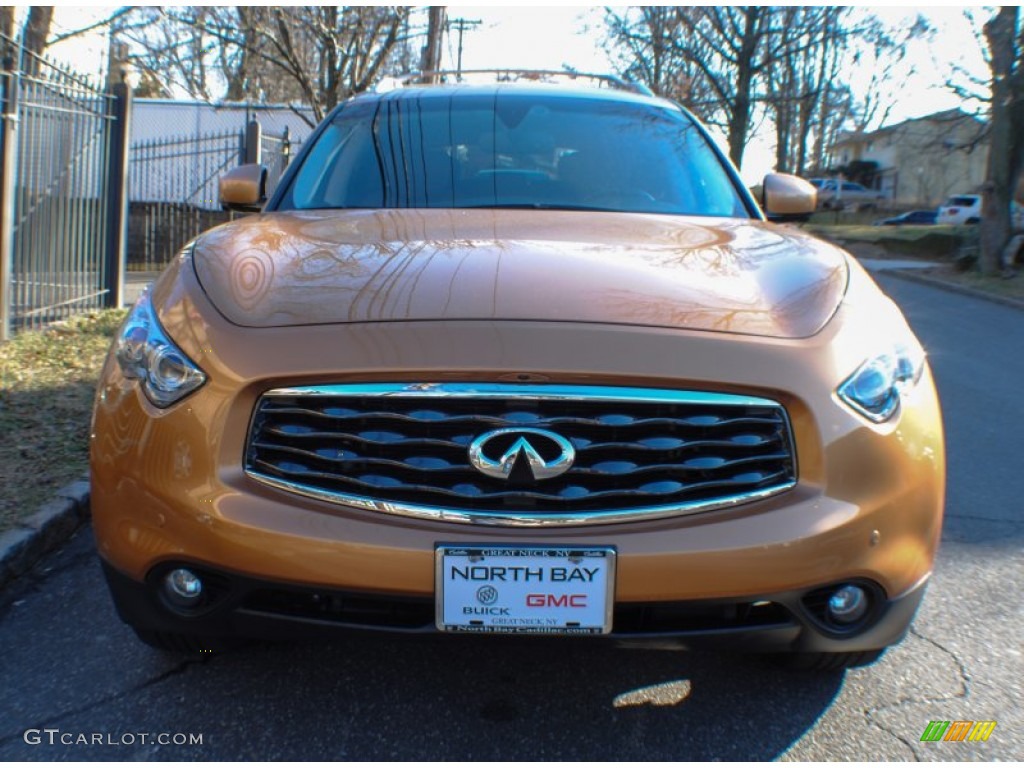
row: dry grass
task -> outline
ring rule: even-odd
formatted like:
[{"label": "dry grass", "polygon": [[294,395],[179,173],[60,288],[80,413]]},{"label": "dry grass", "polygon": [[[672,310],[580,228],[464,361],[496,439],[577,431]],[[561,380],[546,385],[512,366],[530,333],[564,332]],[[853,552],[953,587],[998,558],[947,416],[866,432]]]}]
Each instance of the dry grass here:
[{"label": "dry grass", "polygon": [[940,225],[922,226],[902,226],[838,225],[811,223],[802,227],[810,233],[844,246],[860,243],[870,243],[882,247],[892,256],[902,258],[920,258],[932,260],[951,260],[960,250],[976,241],[977,227]]},{"label": "dry grass", "polygon": [[987,293],[1018,300],[1024,303],[1024,273],[1018,272],[1010,276],[984,277],[976,271],[961,272],[949,267],[936,268],[925,273],[930,277]]},{"label": "dry grass", "polygon": [[941,265],[921,273],[932,278],[987,293],[1024,301],[1024,273],[1021,266],[1017,266],[1017,274],[984,278],[972,264],[966,270],[957,268],[958,256],[976,254],[978,243],[978,227],[944,225],[883,227],[852,225],[831,225],[812,222],[803,226],[805,230],[817,236],[837,243],[859,258],[883,259],[888,258],[916,258],[931,262],[937,262]]},{"label": "dry grass", "polygon": [[108,310],[78,317],[55,325],[44,331],[24,332],[0,347],[0,458],[0,532],[9,529],[20,519],[32,514],[62,486],[80,477],[87,468],[89,423],[96,381],[112,337],[126,314],[126,310]]}]

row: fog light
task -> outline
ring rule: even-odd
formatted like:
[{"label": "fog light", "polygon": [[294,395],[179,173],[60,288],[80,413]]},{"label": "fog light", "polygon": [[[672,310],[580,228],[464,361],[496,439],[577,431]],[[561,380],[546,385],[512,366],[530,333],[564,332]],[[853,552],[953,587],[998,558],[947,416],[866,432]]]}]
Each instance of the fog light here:
[{"label": "fog light", "polygon": [[828,599],[828,615],[830,619],[840,624],[851,624],[859,620],[866,614],[868,607],[868,599],[864,589],[854,585],[845,585],[840,588]]},{"label": "fog light", "polygon": [[168,573],[164,580],[164,592],[167,598],[175,605],[182,607],[193,607],[199,603],[203,596],[203,585],[201,579],[191,571],[185,568],[178,568]]}]

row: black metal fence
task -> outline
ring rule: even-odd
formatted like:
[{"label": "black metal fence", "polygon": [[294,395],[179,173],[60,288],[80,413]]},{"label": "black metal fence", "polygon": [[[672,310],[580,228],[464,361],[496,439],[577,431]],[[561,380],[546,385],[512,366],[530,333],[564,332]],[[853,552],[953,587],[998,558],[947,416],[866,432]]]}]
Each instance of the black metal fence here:
[{"label": "black metal fence", "polygon": [[0,340],[6,340],[14,330],[39,326],[84,310],[120,304],[121,252],[124,226],[123,151],[130,112],[130,94],[122,83],[107,92],[89,80],[21,49],[17,42],[0,36],[0,47],[14,53],[3,61],[0,119],[3,137],[0,146]]},{"label": "black metal fence", "polygon": [[132,145],[130,151],[130,196],[127,258],[129,271],[156,271],[166,266],[182,246],[203,230],[227,220],[228,216],[220,207],[217,186],[219,177],[244,160],[244,149],[241,134],[236,130],[208,135],[154,140]]},{"label": "black metal fence", "polygon": [[18,42],[0,35],[0,49],[13,52],[0,66],[0,341],[6,341],[14,331],[41,326],[85,310],[122,305],[125,270],[156,271],[164,268],[184,244],[204,230],[230,218],[219,206],[217,183],[223,173],[242,162],[263,162],[269,169],[268,188],[271,192],[289,163],[295,143],[286,130],[281,136],[265,135],[255,120],[235,131],[141,142],[129,147],[131,99],[128,87],[120,82],[106,90],[82,76],[22,50]]},{"label": "black metal fence", "polygon": [[293,140],[290,135],[289,129],[285,125],[282,136],[277,136],[260,133],[261,156],[258,161],[265,165],[268,169],[267,190],[268,196],[273,194],[278,182],[290,163],[293,149]]},{"label": "black metal fence", "polygon": [[221,210],[218,195],[218,180],[226,171],[244,162],[262,163],[268,167],[268,194],[272,191],[290,161],[293,142],[286,127],[282,136],[264,135],[258,121],[252,122],[236,131],[146,141],[132,145],[130,153],[130,189],[127,265],[131,271],[161,271],[187,242],[210,227],[228,220],[232,215]]}]

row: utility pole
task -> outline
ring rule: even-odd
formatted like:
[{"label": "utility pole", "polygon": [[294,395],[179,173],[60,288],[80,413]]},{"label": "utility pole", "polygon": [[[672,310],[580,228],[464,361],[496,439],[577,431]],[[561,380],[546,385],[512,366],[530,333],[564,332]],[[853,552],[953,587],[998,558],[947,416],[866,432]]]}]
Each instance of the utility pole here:
[{"label": "utility pole", "polygon": [[449,34],[452,27],[456,29],[458,33],[457,64],[457,76],[459,81],[461,81],[463,48],[463,32],[473,29],[481,24],[483,20],[473,20],[462,18],[450,19],[448,23]]},{"label": "utility pole", "polygon": [[[421,72],[437,72],[440,68],[443,32],[445,28],[446,12],[446,6],[430,6],[428,12],[428,19],[427,40],[422,52],[421,65]],[[422,78],[422,82],[436,82],[436,75],[429,75]]]}]

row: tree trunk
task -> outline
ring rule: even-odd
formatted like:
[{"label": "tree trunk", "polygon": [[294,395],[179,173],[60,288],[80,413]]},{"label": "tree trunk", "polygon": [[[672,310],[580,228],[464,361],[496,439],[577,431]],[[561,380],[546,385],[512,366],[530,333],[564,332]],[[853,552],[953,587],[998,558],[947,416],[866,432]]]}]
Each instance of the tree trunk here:
[{"label": "tree trunk", "polygon": [[0,34],[8,38],[14,38],[14,16],[15,6],[0,6]]},{"label": "tree trunk", "polygon": [[813,96],[807,96],[798,109],[798,122],[796,143],[793,149],[793,160],[792,167],[797,175],[804,175],[807,164],[808,144],[813,114],[817,107],[817,93]]},{"label": "tree trunk", "polygon": [[14,56],[13,42],[15,36],[14,25],[14,18],[15,6],[0,6],[0,35],[4,36],[0,44],[0,58],[4,59]]},{"label": "tree trunk", "polygon": [[30,74],[37,74],[39,68],[35,57],[41,56],[45,50],[51,23],[53,11],[53,6],[31,6],[25,25],[23,35],[23,44],[25,52],[33,55],[28,55],[23,65],[24,71]]},{"label": "tree trunk", "polygon": [[[790,173],[790,134],[793,115],[791,107],[788,103],[784,102],[777,109],[775,114],[776,128],[776,148],[775,171],[779,173]],[[783,99],[788,98],[783,95]]]},{"label": "tree trunk", "polygon": [[[1019,8],[1015,6],[1004,6],[985,26],[984,31],[988,42],[992,77],[992,110],[985,190],[980,228],[980,247],[979,268],[982,274],[992,276],[1000,273],[1002,251],[1010,236],[1010,204],[1017,180],[1010,161],[1016,154],[1014,144],[1019,141],[1014,129],[1013,79],[1016,51],[1015,41]],[[1017,130],[1024,130],[1024,126],[1017,126]]]},{"label": "tree trunk", "polygon": [[[422,72],[435,72],[440,69],[442,39],[446,16],[445,6],[429,6],[428,19],[427,40],[423,52],[421,67]],[[426,81],[433,82],[435,78],[430,76]]]},{"label": "tree trunk", "polygon": [[744,29],[737,62],[735,99],[728,123],[728,135],[729,155],[736,167],[740,169],[747,140],[750,122],[752,101],[751,96],[754,77],[754,60],[760,40],[760,30],[761,14],[767,12],[764,8],[751,7],[745,10]]},{"label": "tree trunk", "polygon": [[235,8],[238,16],[240,38],[242,42],[240,46],[239,59],[237,66],[232,70],[225,66],[223,74],[227,82],[226,101],[242,101],[254,96],[258,96],[257,89],[250,71],[252,58],[250,50],[254,44],[253,23],[254,14],[252,9],[247,6],[239,6]]}]

